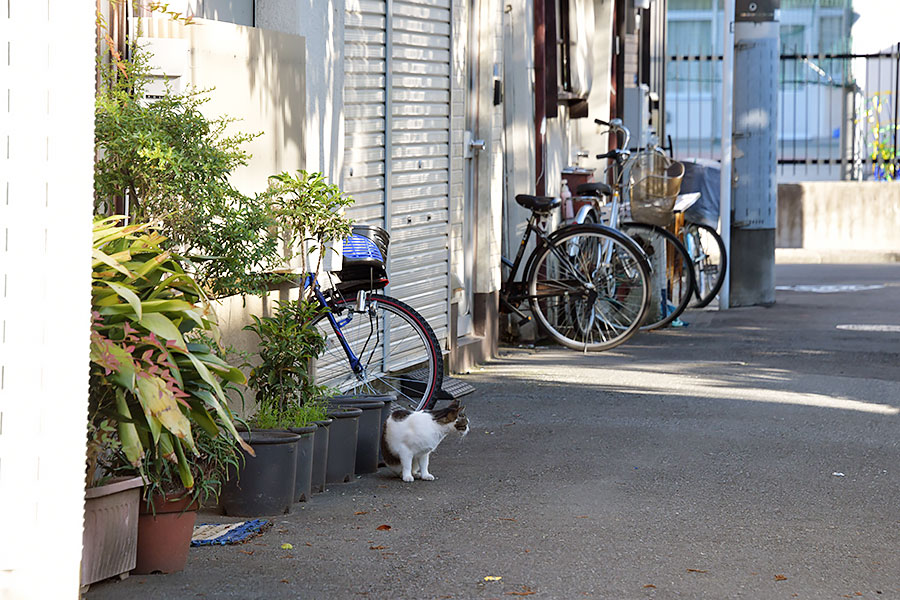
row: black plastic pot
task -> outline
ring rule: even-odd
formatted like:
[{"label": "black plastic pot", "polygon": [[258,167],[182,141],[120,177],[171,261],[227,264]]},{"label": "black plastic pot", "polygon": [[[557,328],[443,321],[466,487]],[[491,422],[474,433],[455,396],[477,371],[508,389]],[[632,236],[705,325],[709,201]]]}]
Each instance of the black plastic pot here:
[{"label": "black plastic pot", "polygon": [[385,395],[370,396],[337,396],[329,399],[330,407],[351,407],[361,409],[355,464],[355,474],[361,474],[374,473],[378,470],[383,422],[383,408],[395,399],[391,396]]},{"label": "black plastic pot", "polygon": [[315,433],[319,427],[315,424],[304,427],[292,427],[287,430],[300,435],[300,439],[298,443],[298,452],[295,487],[295,491],[294,502],[308,501],[312,493],[312,478],[314,451],[314,441]]},{"label": "black plastic pot", "polygon": [[230,478],[223,488],[220,498],[220,504],[225,514],[233,516],[259,516],[283,514],[289,513],[294,500],[297,466],[299,434],[294,433],[269,430],[257,430],[246,432],[239,432],[242,438],[250,444],[256,453],[255,457],[245,454],[243,464],[236,474],[232,472]]},{"label": "black plastic pot", "polygon": [[314,440],[313,461],[311,479],[311,489],[313,493],[320,493],[324,491],[325,485],[326,470],[330,427],[333,421],[332,419],[328,418],[321,421],[316,421],[318,427],[314,435]]},{"label": "black plastic pot", "polygon": [[355,471],[356,449],[360,417],[362,413],[361,409],[348,407],[341,409],[330,409],[327,416],[333,419],[329,432],[325,484],[344,483],[352,481]]}]

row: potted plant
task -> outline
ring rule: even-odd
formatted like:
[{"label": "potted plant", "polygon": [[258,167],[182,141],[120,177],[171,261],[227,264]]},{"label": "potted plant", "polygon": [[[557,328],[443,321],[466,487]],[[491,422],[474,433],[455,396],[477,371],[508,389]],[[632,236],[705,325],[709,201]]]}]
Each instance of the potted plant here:
[{"label": "potted plant", "polygon": [[[253,450],[237,434],[225,394],[227,385],[246,382],[241,371],[222,360],[214,349],[218,335],[215,319],[204,292],[170,251],[162,249],[165,238],[148,224],[122,225],[122,216],[96,219],[93,233],[94,243],[90,361],[90,410],[92,429],[108,432],[114,422],[117,442],[96,455],[104,473],[142,477],[145,483],[143,498],[150,518],[141,518],[140,528],[163,520],[159,515],[178,498],[193,507],[217,495],[228,466],[237,460],[237,445],[252,454]],[[191,539],[189,528],[186,537],[175,542],[162,555],[185,555]],[[182,569],[183,563],[160,568],[166,571]]]},{"label": "potted plant", "polygon": [[211,299],[238,294],[265,295],[273,278],[270,272],[281,260],[278,242],[264,233],[276,225],[267,193],[251,196],[241,193],[227,177],[235,169],[246,165],[250,156],[243,147],[260,133],[224,134],[232,118],[208,118],[200,109],[213,91],[190,88],[181,94],[168,91],[148,102],[143,95],[151,79],[150,55],[134,42],[127,61],[115,54],[113,64],[97,66],[101,82],[97,90],[95,116],[95,144],[97,157],[94,175],[96,212],[106,214],[125,213],[138,222],[153,221],[168,240],[166,245],[190,260],[191,274]]},{"label": "potted plant", "polygon": [[[255,391],[256,413],[250,420],[250,431],[246,434],[256,447],[266,439],[268,459],[247,460],[235,482],[230,484],[223,498],[223,508],[229,514],[249,515],[288,511],[292,502],[308,499],[311,493],[315,423],[325,418],[324,388],[313,383],[309,369],[310,362],[324,349],[324,340],[309,323],[320,311],[318,304],[305,300],[278,302],[272,315],[261,317],[252,315],[253,323],[244,328],[255,333],[259,337],[258,363],[250,371],[249,386]],[[277,433],[285,430],[300,437],[294,448],[289,448],[291,438]],[[296,475],[291,486],[284,474],[292,467]]]},{"label": "potted plant", "polygon": [[102,470],[100,464],[102,459],[115,453],[120,448],[115,423],[108,418],[96,417],[89,421],[88,434],[87,463],[81,580],[82,587],[110,577],[125,575],[134,568],[136,563],[139,503],[143,478],[139,476],[115,476]]},{"label": "potted plant", "polygon": [[336,256],[334,247],[351,233],[352,220],[344,215],[344,209],[353,204],[353,199],[342,192],[338,186],[328,183],[322,173],[310,173],[302,169],[293,175],[286,172],[269,176],[269,188],[265,196],[285,246],[285,260],[290,268],[304,276],[309,272],[319,273],[327,258]]}]

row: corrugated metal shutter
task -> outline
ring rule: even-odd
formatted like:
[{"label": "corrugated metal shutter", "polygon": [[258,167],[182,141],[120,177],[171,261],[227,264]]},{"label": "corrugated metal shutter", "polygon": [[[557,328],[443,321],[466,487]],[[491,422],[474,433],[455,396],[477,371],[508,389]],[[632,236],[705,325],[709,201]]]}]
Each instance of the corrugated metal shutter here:
[{"label": "corrugated metal shutter", "polygon": [[343,190],[355,199],[355,203],[347,212],[356,222],[384,226],[386,133],[385,128],[387,75],[386,70],[386,5],[384,1],[370,0],[353,0],[347,2],[345,20],[345,79],[344,86],[345,150]]},{"label": "corrugated metal shutter", "polygon": [[441,341],[448,336],[448,300],[449,186],[451,19],[450,0],[393,1],[391,41],[391,91],[389,204],[391,219],[391,293],[415,307],[428,321]]},{"label": "corrugated metal shutter", "polygon": [[372,0],[347,0],[345,27],[345,158],[343,187],[356,201],[348,212],[356,221],[383,226],[390,232],[390,294],[412,305],[426,318],[443,345],[448,335],[448,288],[449,198],[451,19],[450,0],[393,0],[389,3]]}]

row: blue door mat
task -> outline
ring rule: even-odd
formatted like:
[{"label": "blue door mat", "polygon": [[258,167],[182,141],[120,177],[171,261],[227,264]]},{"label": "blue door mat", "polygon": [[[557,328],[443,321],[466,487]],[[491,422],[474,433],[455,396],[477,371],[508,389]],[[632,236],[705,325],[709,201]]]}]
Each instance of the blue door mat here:
[{"label": "blue door mat", "polygon": [[257,519],[238,523],[213,524],[205,523],[196,525],[193,531],[191,543],[191,547],[202,546],[238,544],[243,543],[254,537],[263,533],[266,528],[270,527],[272,523],[266,519]]}]

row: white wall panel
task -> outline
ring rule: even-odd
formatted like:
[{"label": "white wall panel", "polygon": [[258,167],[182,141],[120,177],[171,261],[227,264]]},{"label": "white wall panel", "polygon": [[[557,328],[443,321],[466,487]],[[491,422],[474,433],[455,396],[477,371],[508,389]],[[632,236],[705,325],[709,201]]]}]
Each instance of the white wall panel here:
[{"label": "white wall panel", "polygon": [[78,599],[82,536],[89,355],[94,73],[95,3],[66,0],[8,0],[0,20],[2,59],[2,164],[0,171],[0,455],[0,599]]}]

